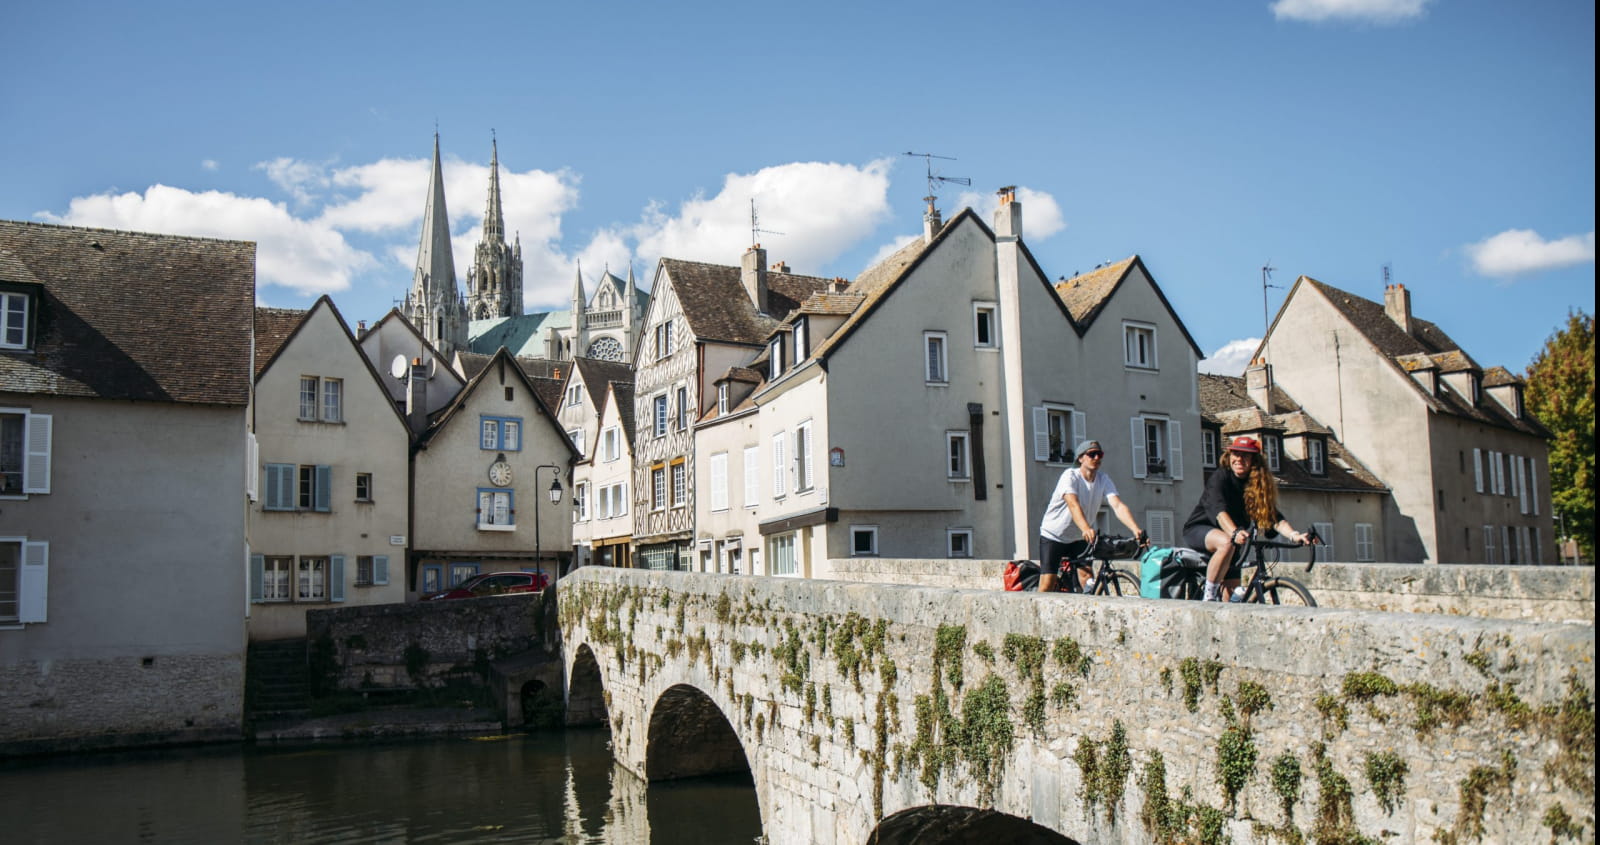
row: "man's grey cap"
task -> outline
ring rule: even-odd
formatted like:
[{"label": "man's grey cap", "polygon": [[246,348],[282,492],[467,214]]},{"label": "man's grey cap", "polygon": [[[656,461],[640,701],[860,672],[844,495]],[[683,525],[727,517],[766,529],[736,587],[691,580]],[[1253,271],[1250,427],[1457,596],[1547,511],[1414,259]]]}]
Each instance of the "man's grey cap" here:
[{"label": "man's grey cap", "polygon": [[1075,457],[1081,456],[1088,451],[1095,449],[1103,450],[1097,440],[1088,439],[1081,442],[1077,445],[1074,453]]}]

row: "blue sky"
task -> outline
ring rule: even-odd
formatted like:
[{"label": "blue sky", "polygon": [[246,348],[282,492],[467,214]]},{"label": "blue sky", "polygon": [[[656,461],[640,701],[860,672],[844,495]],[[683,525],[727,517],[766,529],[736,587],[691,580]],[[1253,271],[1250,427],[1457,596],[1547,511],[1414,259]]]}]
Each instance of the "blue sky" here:
[{"label": "blue sky", "polygon": [[0,116],[0,217],[257,240],[259,302],[300,308],[329,292],[350,321],[379,318],[410,286],[433,133],[440,131],[460,280],[483,213],[492,130],[498,138],[508,225],[522,234],[529,309],[563,304],[580,261],[590,288],[601,269],[634,270],[646,286],[660,255],[735,264],[750,240],[750,200],[756,200],[768,255],[803,274],[853,276],[920,229],[926,171],[907,151],[953,156],[937,170],[973,182],[939,189],[947,218],[968,203],[988,214],[996,187],[1021,185],[1027,243],[1053,278],[1139,253],[1207,354],[1228,348],[1201,368],[1238,372],[1240,342],[1262,334],[1262,265],[1274,266],[1271,310],[1301,273],[1380,301],[1384,266],[1413,292],[1414,312],[1449,331],[1480,363],[1521,371],[1571,307],[1594,311],[1595,51],[1594,3],[1418,0],[1254,0],[1226,3],[830,3],[470,3],[57,3],[0,5]]}]

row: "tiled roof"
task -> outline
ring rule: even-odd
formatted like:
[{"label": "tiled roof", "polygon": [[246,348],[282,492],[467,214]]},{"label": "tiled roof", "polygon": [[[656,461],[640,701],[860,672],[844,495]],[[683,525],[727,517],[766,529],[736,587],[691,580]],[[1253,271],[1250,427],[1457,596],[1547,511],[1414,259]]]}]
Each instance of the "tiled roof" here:
[{"label": "tiled roof", "polygon": [[661,265],[670,279],[689,327],[697,339],[753,345],[762,344],[782,319],[814,293],[825,290],[831,283],[829,279],[768,271],[768,314],[760,314],[742,285],[742,268],[676,259],[664,258]]},{"label": "tiled roof", "polygon": [[493,357],[492,355],[463,350],[459,350],[457,354],[464,370],[464,377],[468,380],[475,378],[488,364]]},{"label": "tiled roof", "polygon": [[632,367],[626,363],[579,357],[572,362],[581,376],[592,403],[597,410],[604,407],[606,389],[609,382],[625,382],[630,383],[634,380]]},{"label": "tiled roof", "polygon": [[1054,288],[1067,307],[1074,320],[1083,325],[1089,325],[1103,308],[1137,259],[1136,255],[1057,283]]},{"label": "tiled roof", "polygon": [[799,313],[825,315],[847,315],[853,313],[865,298],[862,294],[817,292],[811,295],[798,309]]},{"label": "tiled roof", "polygon": [[1524,383],[1522,379],[1501,366],[1494,366],[1484,371],[1482,382],[1483,387],[1495,387],[1507,385]]},{"label": "tiled roof", "polygon": [[1312,434],[1325,436],[1328,449],[1324,475],[1312,475],[1299,461],[1285,457],[1280,463],[1280,471],[1274,474],[1283,486],[1292,489],[1351,491],[1382,491],[1388,488],[1332,436],[1333,432],[1303,411],[1297,403],[1276,385],[1272,386],[1274,406],[1285,410],[1278,414],[1268,415],[1250,400],[1244,378],[1201,373],[1198,378],[1202,417],[1220,423],[1224,435],[1266,431],[1274,431],[1284,436]]},{"label": "tiled roof", "polygon": [[624,430],[624,436],[629,443],[634,442],[635,430],[634,385],[631,379],[625,382],[619,381],[610,383],[610,388],[614,392],[618,416]]},{"label": "tiled roof", "polygon": [[255,337],[255,374],[258,378],[263,371],[307,314],[307,310],[260,307],[256,307],[254,321]]},{"label": "tiled roof", "polygon": [[533,390],[544,403],[547,408],[555,408],[559,407],[564,388],[564,380],[555,379],[529,375],[528,380]]},{"label": "tiled roof", "polygon": [[[429,416],[428,426],[419,435],[416,442],[418,447],[424,448],[460,411],[484,379],[491,376],[489,371],[492,365],[503,356],[520,365],[508,369],[528,386],[535,402],[542,406],[540,417],[557,432],[561,430],[552,410],[561,397],[562,383],[556,380],[536,377],[529,377],[517,360],[509,355],[507,350],[501,349],[476,369],[476,373],[469,378],[465,386],[443,407]],[[574,446],[568,442],[568,448],[574,458],[578,457]],[[567,442],[565,432],[561,431],[563,442]]]},{"label": "tiled roof", "polygon": [[248,242],[61,226],[0,220],[0,280],[41,285],[33,350],[0,353],[0,389],[22,393],[237,406],[248,403],[252,384],[251,336],[254,316],[255,244]]},{"label": "tiled roof", "polygon": [[735,366],[728,369],[718,381],[735,381],[756,384],[761,382],[763,378],[762,373],[752,368]]},{"label": "tiled roof", "polygon": [[[846,319],[827,339],[816,345],[812,352],[812,357],[823,358],[832,352],[875,308],[930,245],[924,238],[917,237],[891,255],[865,271],[846,289],[845,295],[857,298],[859,303]],[[970,209],[966,209],[944,226],[935,242],[947,232],[952,231],[963,215],[974,216]]]}]

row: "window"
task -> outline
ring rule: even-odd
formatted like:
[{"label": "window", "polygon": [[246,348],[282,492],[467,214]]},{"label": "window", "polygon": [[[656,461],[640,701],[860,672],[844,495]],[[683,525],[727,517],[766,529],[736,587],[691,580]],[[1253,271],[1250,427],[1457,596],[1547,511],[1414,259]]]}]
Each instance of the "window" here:
[{"label": "window", "polygon": [[1262,446],[1268,467],[1270,471],[1276,473],[1281,471],[1281,446],[1279,438],[1275,435],[1267,434],[1262,436]]},{"label": "window", "polygon": [[673,341],[671,321],[656,325],[654,332],[654,344],[655,358],[659,360],[669,356],[673,350]]},{"label": "window", "polygon": [[372,473],[357,473],[355,477],[355,499],[359,502],[373,502]]},{"label": "window", "polygon": [[616,427],[610,427],[601,432],[601,457],[604,462],[613,462],[620,459],[620,430]]},{"label": "window", "polygon": [[1505,563],[1509,565],[1516,565],[1523,562],[1518,556],[1517,534],[1513,526],[1501,526]]},{"label": "window", "polygon": [[718,405],[718,415],[726,415],[729,410],[729,393],[727,383],[722,383],[717,385]]},{"label": "window", "polygon": [[596,504],[596,519],[606,519],[623,516],[627,513],[626,483],[618,483],[599,488]]},{"label": "window", "polygon": [[1123,323],[1125,349],[1125,364],[1130,367],[1145,369],[1156,369],[1158,365],[1156,349],[1156,328],[1150,324]]},{"label": "window", "polygon": [[948,384],[948,365],[946,351],[946,332],[924,332],[925,352],[925,382],[929,384]]},{"label": "window", "polygon": [[676,391],[677,421],[676,426],[679,431],[684,430],[688,428],[690,418],[688,396],[686,387],[679,386]]},{"label": "window", "polygon": [[0,408],[0,495],[17,496],[35,493],[49,493],[51,489],[52,445],[52,416],[31,413],[24,409]]},{"label": "window", "polygon": [[769,364],[768,381],[776,381],[784,371],[784,347],[781,335],[773,338],[769,345]]},{"label": "window", "polygon": [[496,489],[479,488],[477,492],[477,528],[482,531],[509,531],[515,529],[513,499],[513,491]]},{"label": "window", "polygon": [[356,586],[365,586],[385,585],[389,583],[388,566],[388,556],[357,556]]},{"label": "window", "polygon": [[969,433],[965,431],[946,431],[947,445],[947,478],[954,480],[967,480],[971,476],[969,445]]},{"label": "window", "polygon": [[437,592],[443,589],[443,566],[436,564],[422,566],[421,585],[419,592],[425,595]]},{"label": "window", "polygon": [[998,348],[996,309],[994,303],[988,302],[975,302],[974,307],[974,348]]},{"label": "window", "polygon": [[1485,560],[1485,564],[1493,565],[1499,563],[1496,553],[1497,543],[1497,532],[1495,526],[1489,525],[1483,525],[1483,540]]},{"label": "window", "polygon": [[1172,511],[1160,510],[1151,510],[1146,512],[1144,527],[1152,544],[1160,546],[1171,546],[1176,544],[1177,540],[1174,530],[1174,515]]},{"label": "window", "polygon": [[318,404],[318,389],[319,381],[317,377],[311,376],[301,376],[300,383],[299,417],[300,421],[313,421],[317,420]]},{"label": "window", "polygon": [[808,421],[801,424],[796,430],[794,436],[795,466],[795,488],[797,492],[808,491],[813,488],[812,422]]},{"label": "window", "polygon": [[261,597],[263,601],[289,601],[291,597],[291,586],[294,568],[294,558],[287,556],[270,556],[263,559],[263,590]]},{"label": "window", "polygon": [[1484,474],[1481,448],[1474,448],[1473,453],[1473,465],[1475,492],[1483,493],[1485,489],[1484,482]]},{"label": "window", "polygon": [[566,434],[580,458],[585,457],[585,438],[582,429],[567,430]]},{"label": "window", "polygon": [[342,380],[329,378],[324,378],[322,386],[322,420],[326,422],[342,422]]},{"label": "window", "polygon": [[574,485],[573,496],[573,522],[581,522],[589,520],[588,503],[589,484],[585,482],[581,482]]},{"label": "window", "polygon": [[866,556],[876,556],[878,552],[878,525],[854,525],[850,527],[851,537],[851,556],[855,557]]},{"label": "window", "polygon": [[1369,562],[1375,560],[1374,525],[1366,523],[1355,523],[1355,532],[1356,558],[1357,562]]},{"label": "window", "polygon": [[329,559],[325,557],[300,557],[296,572],[296,588],[295,597],[297,601],[321,601],[327,598]]},{"label": "window", "polygon": [[665,394],[654,397],[653,402],[653,426],[654,436],[661,437],[667,433],[668,415],[668,400]]},{"label": "window", "polygon": [[745,447],[743,454],[744,488],[744,507],[753,508],[759,504],[759,447],[755,446]]},{"label": "window", "polygon": [[1325,445],[1320,438],[1308,437],[1305,442],[1307,461],[1307,469],[1312,475],[1326,475],[1325,457],[1324,453]]},{"label": "window", "polygon": [[29,541],[24,537],[0,537],[0,624],[17,624],[40,623],[47,621],[48,542]]},{"label": "window", "polygon": [[797,366],[806,359],[809,353],[808,319],[802,316],[795,320],[792,331],[792,342],[794,353],[793,357]]},{"label": "window", "polygon": [[298,478],[296,504],[298,510],[325,512],[331,512],[332,482],[331,467],[323,465],[315,466],[303,465],[298,468]]},{"label": "window", "polygon": [[787,464],[785,460],[786,450],[785,446],[786,434],[780,433],[773,437],[772,446],[773,492],[774,498],[782,498],[786,493],[786,486]]},{"label": "window", "polygon": [[0,348],[13,349],[24,349],[31,348],[30,325],[31,297],[27,294],[18,292],[0,292]]},{"label": "window", "polygon": [[728,499],[728,453],[711,454],[709,463],[710,485],[710,510],[714,512],[727,510],[729,506]]},{"label": "window", "polygon": [[680,458],[671,465],[672,497],[672,507],[683,507],[686,503],[687,482],[686,463]]},{"label": "window", "polygon": [[947,557],[954,558],[969,558],[973,556],[973,531],[969,529],[947,529]]},{"label": "window", "polygon": [[1062,464],[1071,463],[1074,457],[1072,453],[1076,443],[1085,439],[1086,415],[1067,406],[1048,404],[1033,409],[1034,460]]},{"label": "window", "polygon": [[1313,547],[1313,560],[1317,562],[1326,562],[1334,560],[1334,524],[1330,522],[1313,522],[1313,528],[1322,539],[1322,544]]},{"label": "window", "polygon": [[1209,469],[1216,467],[1219,459],[1217,451],[1217,432],[1209,428],[1202,428],[1202,468]]},{"label": "window", "polygon": [[666,505],[666,470],[664,466],[658,465],[651,470],[651,511],[658,511],[664,510]]},{"label": "window", "polygon": [[520,418],[484,416],[480,418],[480,449],[488,451],[520,451]]},{"label": "window", "polygon": [[773,536],[769,541],[769,551],[768,558],[771,569],[770,574],[776,576],[792,576],[798,574],[794,533]]},{"label": "window", "polygon": [[452,563],[450,566],[449,579],[448,583],[450,587],[458,586],[465,581],[479,573],[479,565],[475,563]]},{"label": "window", "polygon": [[1144,415],[1131,418],[1131,429],[1133,472],[1135,478],[1178,481],[1183,479],[1181,422],[1160,416]]},{"label": "window", "polygon": [[570,406],[575,406],[581,403],[581,385],[577,384],[573,384],[568,386],[566,394],[566,404]]},{"label": "window", "polygon": [[342,422],[342,380],[338,379],[303,375],[300,379],[299,408],[298,420],[312,422]]}]

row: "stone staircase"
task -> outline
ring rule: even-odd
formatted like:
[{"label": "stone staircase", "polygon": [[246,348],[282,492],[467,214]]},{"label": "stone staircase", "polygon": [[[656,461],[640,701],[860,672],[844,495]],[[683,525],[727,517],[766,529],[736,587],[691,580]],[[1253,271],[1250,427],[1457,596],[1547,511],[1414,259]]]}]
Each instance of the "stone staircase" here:
[{"label": "stone staircase", "polygon": [[301,715],[309,713],[309,681],[306,638],[252,642],[248,646],[246,672],[248,717],[253,721]]}]

